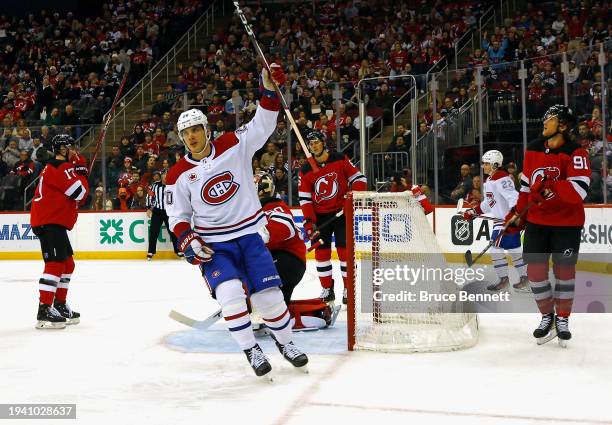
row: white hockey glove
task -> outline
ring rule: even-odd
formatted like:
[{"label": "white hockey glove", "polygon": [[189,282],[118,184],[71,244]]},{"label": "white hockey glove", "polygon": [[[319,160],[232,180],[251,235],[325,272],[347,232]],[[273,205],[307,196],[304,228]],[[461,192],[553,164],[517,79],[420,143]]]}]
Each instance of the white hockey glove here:
[{"label": "white hockey glove", "polygon": [[199,264],[211,261],[214,251],[206,245],[202,238],[197,233],[192,230],[187,230],[181,234],[178,240],[178,247],[184,254],[186,260],[193,265],[199,265]]},{"label": "white hockey glove", "polygon": [[266,226],[259,228],[258,232],[262,239],[264,243],[265,244],[267,244],[269,242],[270,238],[270,234]]}]

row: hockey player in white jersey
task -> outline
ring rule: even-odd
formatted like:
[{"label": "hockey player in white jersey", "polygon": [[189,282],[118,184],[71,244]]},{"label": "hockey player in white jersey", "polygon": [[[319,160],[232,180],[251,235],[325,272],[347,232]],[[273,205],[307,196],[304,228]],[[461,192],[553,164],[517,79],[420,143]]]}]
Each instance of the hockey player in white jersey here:
[{"label": "hockey player in white jersey", "polygon": [[296,367],[304,367],[309,359],[293,343],[289,312],[280,288],[281,282],[271,255],[257,231],[266,224],[266,217],[261,207],[254,184],[251,165],[253,154],[264,145],[276,126],[280,103],[274,88],[273,81],[281,87],[286,78],[280,66],[271,64],[272,76],[264,69],[260,81],[261,100],[252,120],[235,131],[226,133],[212,141],[206,117],[198,108],[181,113],[177,125],[180,138],[190,152],[172,167],[167,176],[166,200],[171,230],[177,235],[178,244],[187,261],[198,266],[211,293],[221,306],[223,317],[232,336],[245,353],[256,375],[261,377],[271,371],[271,365],[255,340],[247,306],[247,297],[269,328],[281,354]]},{"label": "hockey player in white jersey", "polygon": [[[484,153],[482,160],[484,174],[488,175],[483,186],[484,198],[482,202],[474,208],[466,210],[464,214],[464,219],[471,220],[484,213],[491,217],[502,220],[494,223],[491,238],[497,239],[503,226],[503,221],[508,213],[516,204],[518,197],[518,193],[507,171],[502,168],[503,160],[503,154],[496,150],[491,150]],[[499,291],[507,288],[509,284],[508,271],[508,263],[506,258],[505,251],[509,253],[520,278],[519,282],[514,284],[513,288],[518,292],[530,292],[526,270],[527,266],[523,260],[520,236],[520,232],[509,233],[507,231],[490,250],[495,271],[499,279],[495,284],[489,285],[487,289],[493,291]]]}]

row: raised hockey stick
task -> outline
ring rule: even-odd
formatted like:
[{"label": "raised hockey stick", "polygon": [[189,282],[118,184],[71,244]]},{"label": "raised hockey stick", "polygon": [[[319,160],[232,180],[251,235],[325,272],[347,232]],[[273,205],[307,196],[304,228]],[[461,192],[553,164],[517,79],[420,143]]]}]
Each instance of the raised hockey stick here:
[{"label": "raised hockey stick", "polygon": [[[279,87],[274,80],[270,77],[281,102],[285,115],[287,116],[305,155],[314,172],[318,172],[319,168],[316,162],[312,156],[290,111],[286,100],[281,92]],[[234,1],[236,12],[242,23],[254,47],[257,54],[263,62],[263,65],[271,76],[270,66],[265,57],[263,52],[258,43],[252,28],[240,7],[238,2]]]},{"label": "raised hockey stick", "polygon": [[[465,259],[469,268],[474,264],[500,239],[501,239],[512,222],[508,221],[501,230],[497,238],[491,240],[483,250],[473,259],[471,250],[467,250],[465,254]],[[519,220],[525,215],[528,210],[535,202],[532,201],[527,204],[526,208],[522,211],[514,221]]]},{"label": "raised hockey stick", "polygon": [[178,312],[172,309],[169,314],[169,317],[178,322],[196,329],[201,330],[205,330],[209,328],[222,318],[222,310],[220,309],[207,318],[201,321],[193,319]]},{"label": "raised hockey stick", "polygon": [[94,154],[90,162],[88,173],[90,176],[97,156],[105,139],[106,133],[109,126],[115,110],[126,82],[127,81],[128,71],[126,70],[121,83],[118,89],[114,99],[110,110],[108,113],[106,121],[104,122],[100,133],[97,140],[95,149]]},{"label": "raised hockey stick", "polygon": [[[315,249],[319,246],[325,242],[319,238],[321,229],[324,229],[330,225],[335,222],[335,220],[344,214],[344,210],[340,210],[332,217],[323,223],[319,226],[317,226],[317,230],[310,238],[311,246],[307,250],[308,253]],[[313,244],[312,241],[317,241]]]}]

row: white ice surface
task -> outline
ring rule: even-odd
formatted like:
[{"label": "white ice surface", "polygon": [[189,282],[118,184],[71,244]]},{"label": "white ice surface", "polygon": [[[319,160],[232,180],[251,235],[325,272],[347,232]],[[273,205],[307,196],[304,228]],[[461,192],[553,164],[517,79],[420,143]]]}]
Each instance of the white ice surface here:
[{"label": "white ice surface", "polygon": [[[316,424],[328,423],[369,424],[612,424],[612,314],[575,314],[570,322],[574,336],[567,349],[562,349],[554,342],[538,347],[530,334],[539,321],[537,314],[480,314],[481,331],[478,346],[467,350],[448,353],[400,355],[345,351],[345,316],[342,312],[336,329],[296,335],[296,342],[310,353],[309,375],[295,372],[268,340],[260,343],[271,359],[275,375],[275,383],[259,381],[220,324],[207,333],[192,330],[166,317],[171,308],[201,319],[217,309],[201,280],[198,269],[180,261],[78,261],[68,301],[83,315],[81,324],[62,330],[34,330],[38,294],[37,282],[42,270],[42,261],[0,261],[0,293],[3,299],[0,315],[0,403],[77,403],[77,421],[0,420],[0,424],[158,424]],[[301,298],[317,296],[319,289],[312,263],[306,278],[295,294]]]}]

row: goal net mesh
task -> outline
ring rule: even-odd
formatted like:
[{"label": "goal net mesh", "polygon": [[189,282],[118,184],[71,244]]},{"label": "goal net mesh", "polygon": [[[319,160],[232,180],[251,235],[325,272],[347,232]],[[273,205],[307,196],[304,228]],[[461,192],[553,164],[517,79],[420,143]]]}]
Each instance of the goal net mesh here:
[{"label": "goal net mesh", "polygon": [[[348,313],[349,349],[355,349],[391,352],[420,352],[457,350],[473,346],[478,338],[477,314],[468,312],[467,305],[449,299],[449,295],[457,295],[461,287],[448,277],[449,267],[428,221],[419,203],[410,192],[396,193],[354,192],[349,198],[347,218],[347,238],[349,261],[348,275],[350,284]],[[414,278],[416,272],[421,273],[419,277]]]}]

